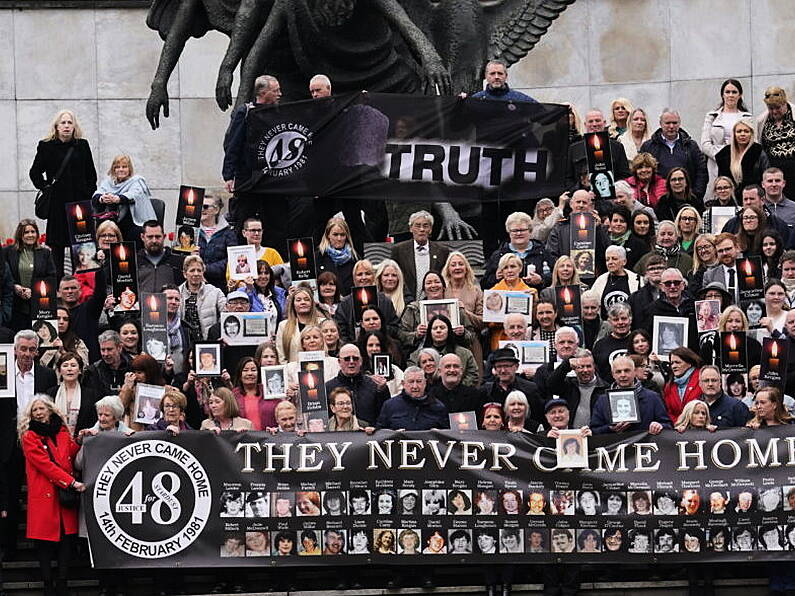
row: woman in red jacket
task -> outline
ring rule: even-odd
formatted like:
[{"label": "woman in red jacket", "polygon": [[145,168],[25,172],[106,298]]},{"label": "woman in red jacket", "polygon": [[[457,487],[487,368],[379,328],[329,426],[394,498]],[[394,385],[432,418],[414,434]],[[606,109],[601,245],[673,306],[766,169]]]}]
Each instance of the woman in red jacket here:
[{"label": "woman in red jacket", "polygon": [[671,352],[669,356],[670,371],[669,380],[663,388],[663,397],[666,409],[671,420],[677,420],[686,404],[701,397],[702,393],[699,383],[699,370],[702,363],[700,357],[691,349],[684,347],[678,347]]},{"label": "woman in red jacket", "polygon": [[[66,596],[68,569],[73,538],[78,532],[78,510],[62,507],[56,490],[69,488],[81,492],[85,490],[85,485],[74,478],[73,463],[79,447],[72,438],[67,427],[63,422],[64,418],[48,396],[39,394],[28,404],[20,421],[18,429],[23,452],[25,456],[28,486],[27,509],[27,537],[35,541],[46,595]],[[58,562],[57,582],[53,583],[52,561],[56,557]]]}]

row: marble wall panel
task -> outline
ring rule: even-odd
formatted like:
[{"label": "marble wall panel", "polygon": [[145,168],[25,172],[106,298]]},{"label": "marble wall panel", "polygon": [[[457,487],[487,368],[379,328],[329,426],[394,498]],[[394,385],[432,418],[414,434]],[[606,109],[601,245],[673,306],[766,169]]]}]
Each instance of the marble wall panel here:
[{"label": "marble wall panel", "polygon": [[16,225],[20,218],[19,213],[19,208],[18,193],[15,191],[0,191],[0,213],[2,213],[2,217],[0,217],[0,241],[4,246],[6,239],[12,237],[16,229]]},{"label": "marble wall panel", "polygon": [[790,0],[753,0],[753,10],[751,14],[751,28],[750,33],[753,44],[752,62],[754,75],[766,75],[784,72],[795,72],[795,54],[792,50],[795,33],[795,3]]},{"label": "marble wall panel", "polygon": [[99,108],[100,142],[100,154],[97,167],[103,174],[107,171],[114,156],[120,153],[128,153],[133,157],[136,172],[144,176],[151,188],[168,186],[182,177],[180,161],[181,151],[179,140],[181,122],[180,117],[179,101],[171,101],[171,118],[161,120],[161,128],[154,132],[143,120],[144,100],[101,101]]},{"label": "marble wall panel", "polygon": [[222,140],[229,122],[229,116],[219,111],[213,99],[181,99],[180,104],[181,121],[182,173],[186,184],[208,187],[220,187],[222,183],[221,171],[223,158]]},{"label": "marble wall panel", "polygon": [[657,83],[591,86],[592,105],[603,110],[608,121],[611,117],[611,102],[618,97],[623,97],[629,99],[634,107],[643,108],[647,115],[648,125],[652,132],[658,128],[658,120],[661,110],[669,104],[670,98],[670,83],[666,82]]},{"label": "marble wall panel", "polygon": [[[682,127],[699,143],[706,113],[713,110],[720,104],[720,87],[724,79],[718,79],[683,81],[675,81],[671,83],[671,107],[679,111],[682,118]],[[750,79],[740,79],[744,89],[750,89]]]},{"label": "marble wall panel", "polygon": [[16,191],[18,187],[17,163],[16,106],[13,100],[0,100],[0,153],[3,157],[0,161],[0,190]]},{"label": "marble wall panel", "polygon": [[15,99],[15,76],[14,45],[15,41],[13,24],[14,14],[12,11],[0,11],[0,31],[5,32],[0,38],[0,99]]},{"label": "marble wall panel", "polygon": [[[224,55],[229,42],[229,37],[217,31],[212,31],[198,39],[192,38],[187,41],[178,66],[180,85],[180,97],[199,98],[215,97],[215,89],[219,66]],[[234,72],[233,93],[233,99],[237,91],[239,80],[239,68]],[[158,43],[160,38],[155,38]]]},{"label": "marble wall panel", "polygon": [[94,14],[94,10],[32,10],[13,12],[14,36],[14,57],[16,65],[16,95],[18,99],[48,99],[53,98],[76,99],[93,99],[97,97],[97,59]]}]

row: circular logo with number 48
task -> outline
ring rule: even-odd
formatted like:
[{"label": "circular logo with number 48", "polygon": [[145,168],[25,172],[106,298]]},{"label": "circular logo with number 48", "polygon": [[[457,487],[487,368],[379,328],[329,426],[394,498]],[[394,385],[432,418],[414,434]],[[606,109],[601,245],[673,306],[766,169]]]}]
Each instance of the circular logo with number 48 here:
[{"label": "circular logo with number 48", "polygon": [[145,440],[126,445],[109,458],[98,474],[93,493],[94,516],[101,530],[112,544],[129,555],[148,559],[168,557],[183,550],[197,539],[209,519],[212,500],[209,477],[201,464],[190,452],[175,444],[160,440]]}]

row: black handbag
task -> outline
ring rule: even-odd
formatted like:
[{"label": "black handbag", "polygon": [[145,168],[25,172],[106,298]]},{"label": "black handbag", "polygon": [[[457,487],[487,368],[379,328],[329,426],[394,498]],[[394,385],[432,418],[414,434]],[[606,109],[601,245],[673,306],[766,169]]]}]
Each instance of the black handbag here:
[{"label": "black handbag", "polygon": [[[62,488],[55,486],[57,493],[59,502],[62,507],[69,509],[75,509],[79,508],[80,502],[80,494],[71,487]],[[42,438],[42,445],[55,466],[61,468],[54,458],[52,453],[45,441]]]},{"label": "black handbag", "polygon": [[37,193],[35,198],[34,209],[36,217],[40,219],[47,219],[49,216],[53,197],[55,190],[55,185],[63,173],[75,150],[74,144],[68,151],[55,176],[51,182]]}]

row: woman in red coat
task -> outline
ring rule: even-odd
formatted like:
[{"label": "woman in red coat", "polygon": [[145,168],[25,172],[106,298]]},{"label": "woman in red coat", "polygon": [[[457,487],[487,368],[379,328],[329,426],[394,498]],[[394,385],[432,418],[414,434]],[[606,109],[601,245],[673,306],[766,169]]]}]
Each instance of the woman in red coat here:
[{"label": "woman in red coat", "polygon": [[663,388],[663,398],[667,412],[671,420],[677,420],[687,402],[702,398],[702,393],[699,383],[699,370],[702,363],[700,357],[691,349],[684,347],[678,347],[671,352],[669,356],[670,371],[669,380]]},{"label": "woman in red coat", "polygon": [[[79,447],[72,438],[67,427],[63,422],[63,414],[59,412],[48,396],[39,394],[28,404],[20,421],[19,434],[25,459],[28,485],[27,512],[27,537],[35,541],[46,595],[66,596],[68,569],[73,538],[78,532],[78,510],[61,507],[56,488],[71,488],[79,492],[85,491],[85,485],[74,478],[73,463]],[[58,562],[57,582],[53,583],[52,561],[56,557]]]}]

